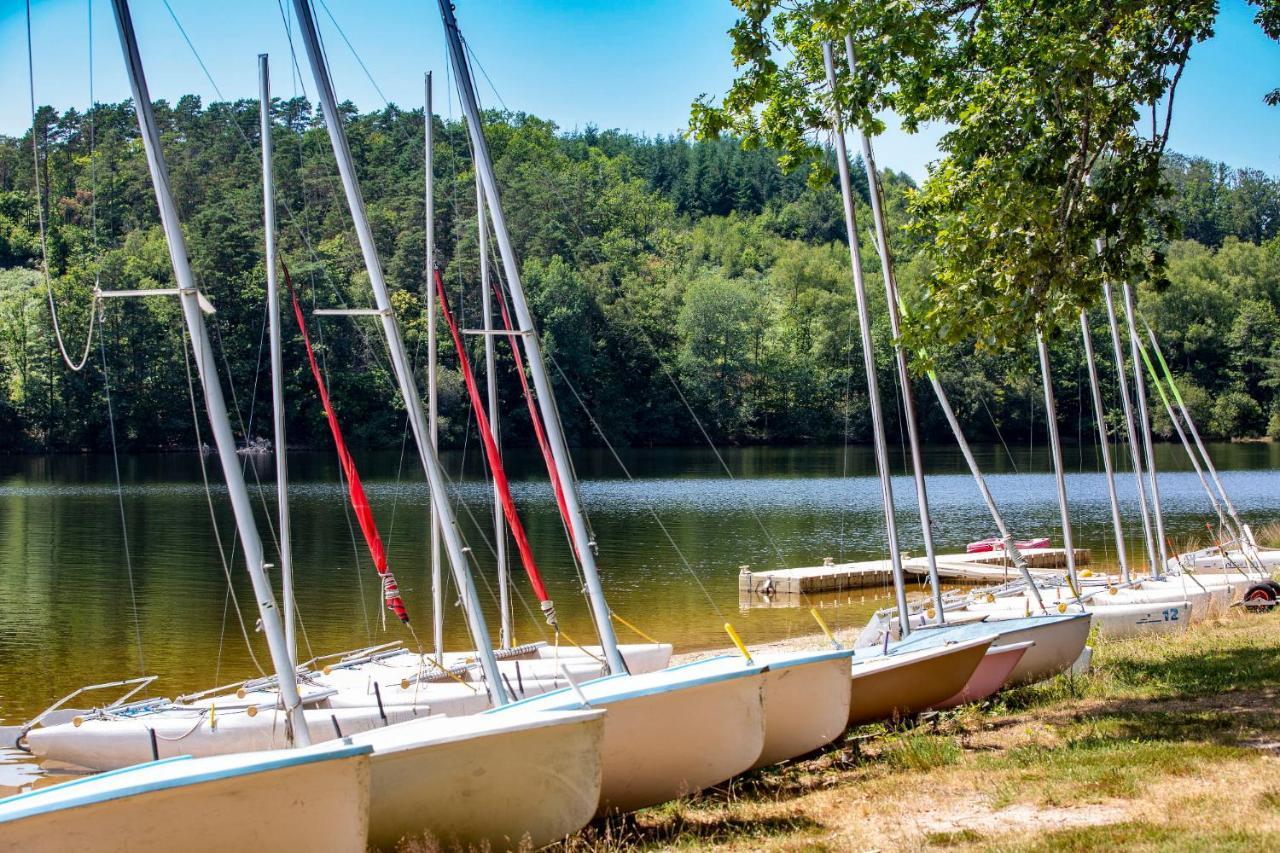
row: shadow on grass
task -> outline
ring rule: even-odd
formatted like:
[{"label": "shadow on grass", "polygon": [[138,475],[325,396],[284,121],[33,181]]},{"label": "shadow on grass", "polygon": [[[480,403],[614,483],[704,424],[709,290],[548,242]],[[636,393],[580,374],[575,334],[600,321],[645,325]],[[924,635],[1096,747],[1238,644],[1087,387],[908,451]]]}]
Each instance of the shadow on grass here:
[{"label": "shadow on grass", "polygon": [[633,814],[598,820],[566,841],[547,849],[569,853],[585,853],[589,851],[633,850],[676,845],[694,848],[713,843],[746,842],[784,836],[793,836],[825,830],[821,824],[803,815],[743,817],[716,810],[699,810],[694,814],[686,801],[663,806]]},{"label": "shadow on grass", "polygon": [[1143,821],[1131,821],[1102,825],[1059,829],[1006,842],[984,844],[984,850],[1012,853],[1053,853],[1057,851],[1111,851],[1120,849],[1138,851],[1238,851],[1252,853],[1273,848],[1274,840],[1264,833],[1239,828],[1231,829],[1224,828],[1200,831]]}]

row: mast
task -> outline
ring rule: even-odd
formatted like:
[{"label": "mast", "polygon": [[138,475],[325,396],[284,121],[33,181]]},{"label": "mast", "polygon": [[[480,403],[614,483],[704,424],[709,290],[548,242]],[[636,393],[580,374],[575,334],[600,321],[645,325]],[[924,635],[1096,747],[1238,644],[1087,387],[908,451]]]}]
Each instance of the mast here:
[{"label": "mast", "polygon": [[462,108],[472,142],[476,170],[481,180],[502,262],[505,277],[529,364],[537,399],[563,493],[571,530],[584,577],[596,627],[610,672],[616,674],[628,671],[618,647],[593,550],[593,546],[582,509],[570,461],[568,447],[561,428],[549,376],[547,372],[533,318],[528,305],[500,199],[492,160],[484,132],[471,74],[450,0],[439,0],[439,6]]},{"label": "mast", "polygon": [[344,127],[308,0],[294,0],[294,8],[305,45],[349,208],[354,222],[400,392],[403,398],[442,532],[442,538],[465,609],[475,648],[494,703],[501,706],[508,702],[473,579],[466,561],[466,553],[449,498],[446,480],[433,447],[418,391],[396,320],[352,160]]},{"label": "mast", "polygon": [[[436,295],[433,277],[435,266],[434,194],[434,117],[432,97],[432,74],[429,70],[424,77],[425,97],[424,123],[425,167],[425,241],[427,340],[428,429],[432,448],[438,451],[438,394],[437,375],[438,349],[436,319]],[[435,511],[435,498],[430,497],[430,555],[433,643],[436,663],[443,663],[444,640],[443,636],[444,594],[440,554],[441,523]]]},{"label": "mast", "polygon": [[298,691],[295,673],[272,588],[265,572],[263,549],[239,461],[214,356],[203,317],[200,295],[189,264],[187,249],[169,179],[127,0],[113,0],[113,7],[141,133],[156,196],[184,318],[191,341],[207,413],[227,488],[260,616],[286,715],[286,736],[300,747],[310,745],[310,736]]},{"label": "mast", "polygon": [[1103,293],[1112,343],[1113,354],[1116,365],[1118,386],[1122,402],[1128,440],[1139,500],[1144,533],[1144,540],[1151,569],[1155,573],[1156,553],[1152,540],[1152,531],[1145,485],[1142,472],[1141,448],[1134,420],[1124,361],[1124,357],[1111,284],[1104,280]]},{"label": "mast", "polygon": [[1062,534],[1067,570],[1073,589],[1078,594],[1079,586],[1076,568],[1072,530],[1068,505],[1055,398],[1053,388],[1048,348],[1041,330],[1037,329],[1036,336],[1037,351],[1040,363],[1046,411],[1046,420],[1054,468],[1055,482],[1062,526]]},{"label": "mast", "polygon": [[1032,594],[1038,607],[1043,610],[1044,606],[1040,591],[1030,574],[1028,564],[1018,549],[1014,539],[995,501],[946,394],[935,372],[930,369],[928,376],[932,387],[954,436],[960,448],[985,504],[997,528],[1004,545],[1005,553],[1013,562]]},{"label": "mast", "polygon": [[1247,555],[1246,546],[1257,548],[1251,530],[1241,519],[1223,484],[1216,468],[1205,446],[1188,408],[1176,384],[1151,326],[1143,320],[1155,354],[1173,394],[1183,418],[1215,486],[1220,494],[1228,514],[1236,525],[1235,534],[1239,541],[1243,553]]},{"label": "mast", "polygon": [[860,262],[855,206],[850,182],[848,156],[836,94],[836,81],[831,43],[823,42],[823,52],[827,79],[833,100],[832,132],[837,161],[853,277],[864,363],[873,430],[873,443],[883,502],[887,541],[902,636],[910,634],[909,615],[902,564],[897,535],[895,511],[882,409],[880,400],[864,277]]},{"label": "mast", "polygon": [[266,53],[258,56],[260,76],[260,107],[265,245],[273,414],[273,440],[276,471],[280,558],[285,640],[292,664],[296,667],[297,657],[294,589],[288,497],[287,443],[284,413],[282,344],[277,265],[276,227],[272,165],[271,102],[268,57]]},{"label": "mast", "polygon": [[[923,459],[919,436],[917,412],[905,354],[900,344],[900,323],[895,270],[888,243],[881,185],[870,136],[863,128],[858,127],[868,185],[891,331],[893,337],[896,371],[902,397],[922,534],[933,602],[938,624],[943,624],[945,619],[932,530],[932,521],[927,493]],[[852,37],[845,36],[846,59],[851,77],[856,73]]]},{"label": "mast", "polygon": [[[483,188],[477,173],[476,188],[480,287],[482,294],[482,303],[487,400],[490,426],[495,444],[500,448],[501,438],[496,382],[493,317],[489,267],[487,226]],[[501,624],[500,639],[502,648],[511,648],[513,638],[506,532],[501,491],[495,480],[493,492],[493,518]]]},{"label": "mast", "polygon": [[1140,362],[1139,341],[1135,318],[1136,314],[1131,284],[1124,282],[1122,288],[1134,375],[1135,392],[1150,488],[1155,531],[1156,549],[1159,559],[1152,569],[1158,579],[1164,572],[1168,558],[1164,523],[1154,456],[1153,444],[1142,364]]},{"label": "mast", "polygon": [[1100,447],[1107,483],[1113,530],[1122,579],[1126,584],[1130,579],[1130,574],[1121,513],[1116,485],[1104,407],[1098,377],[1091,332],[1089,325],[1087,311],[1082,310],[1080,316],[1081,330],[1089,376],[1091,394],[1099,436]]},{"label": "mast", "polygon": [[1222,528],[1230,532],[1232,528],[1215,493],[1206,476],[1197,452],[1192,446],[1180,418],[1174,410],[1173,405],[1144,347],[1140,343],[1139,351],[1152,382],[1188,457],[1189,458]]}]

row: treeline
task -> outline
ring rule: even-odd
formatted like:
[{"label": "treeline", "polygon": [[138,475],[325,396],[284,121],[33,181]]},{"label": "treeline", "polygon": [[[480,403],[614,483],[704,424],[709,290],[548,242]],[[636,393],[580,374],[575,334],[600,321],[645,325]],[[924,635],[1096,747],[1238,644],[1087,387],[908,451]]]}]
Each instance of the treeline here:
[{"label": "treeline", "polygon": [[[839,195],[833,185],[812,187],[804,171],[784,176],[769,150],[743,150],[734,140],[700,143],[590,129],[570,134],[527,114],[492,114],[488,130],[524,282],[550,358],[566,428],[576,443],[599,443],[595,425],[616,445],[700,443],[702,428],[724,443],[868,441],[870,428]],[[0,450],[102,450],[110,440],[104,387],[109,383],[115,430],[122,446],[137,449],[192,446],[195,437],[180,313],[170,297],[108,301],[84,371],[70,372],[57,351],[41,270],[38,210],[44,208],[51,282],[65,344],[77,359],[84,345],[94,291],[172,286],[168,258],[131,106],[122,104],[60,114],[44,107],[36,119],[37,167],[30,138],[0,138]],[[1169,281],[1139,286],[1142,310],[1155,327],[1205,432],[1228,437],[1280,431],[1280,367],[1274,334],[1280,303],[1279,187],[1265,175],[1180,157],[1168,158],[1169,199],[1189,238],[1169,247]],[[243,436],[269,435],[262,221],[256,102],[202,104],[191,96],[156,109],[196,277],[218,311],[209,320]],[[276,101],[275,159],[282,251],[307,307],[372,304],[325,129],[306,100]],[[422,306],[425,272],[423,114],[394,108],[363,114],[343,107],[370,217],[411,353],[421,369],[426,336]],[[378,331],[363,319],[311,319],[339,415],[354,444],[397,447],[405,422]],[[1025,351],[995,355],[960,346],[938,365],[973,439],[1042,440],[1043,409],[1029,341]],[[436,117],[436,260],[464,326],[480,325],[474,180],[464,128]],[[292,319],[285,317],[289,436],[299,445],[327,446],[327,433]],[[1054,341],[1056,386],[1066,435],[1089,435],[1091,417],[1079,340]],[[905,288],[929,273],[914,255],[924,236],[907,229],[908,176],[888,171],[885,180],[893,247]],[[862,264],[869,277],[883,395],[898,431],[883,290],[863,203]],[[456,447],[472,428],[454,356],[442,335],[442,440]],[[499,381],[508,443],[531,441],[510,352],[499,346]],[[920,383],[918,390],[927,438],[945,440],[947,428]],[[1110,354],[1105,317],[1093,312],[1096,349]],[[1114,401],[1114,369],[1102,359],[1108,399]]]}]

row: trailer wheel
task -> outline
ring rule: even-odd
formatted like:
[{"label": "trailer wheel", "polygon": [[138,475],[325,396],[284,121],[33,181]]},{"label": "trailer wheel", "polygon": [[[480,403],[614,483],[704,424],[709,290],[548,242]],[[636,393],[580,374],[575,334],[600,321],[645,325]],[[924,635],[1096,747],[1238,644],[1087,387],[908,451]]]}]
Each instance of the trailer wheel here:
[{"label": "trailer wheel", "polygon": [[1262,582],[1249,587],[1243,598],[1243,604],[1247,609],[1260,611],[1269,610],[1275,607],[1280,594],[1275,587],[1273,582]]},{"label": "trailer wheel", "polygon": [[1276,594],[1276,598],[1280,599],[1280,582],[1275,580],[1269,579],[1263,582],[1271,587]]}]

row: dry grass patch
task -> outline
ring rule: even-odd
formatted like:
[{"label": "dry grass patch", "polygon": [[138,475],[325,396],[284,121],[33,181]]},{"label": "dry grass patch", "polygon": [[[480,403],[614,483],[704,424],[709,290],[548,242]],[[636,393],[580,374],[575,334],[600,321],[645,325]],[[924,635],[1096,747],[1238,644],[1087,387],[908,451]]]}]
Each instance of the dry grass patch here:
[{"label": "dry grass patch", "polygon": [[1280,724],[1280,614],[1246,617],[1232,614],[1172,637],[1114,642],[1097,649],[1094,674],[1013,691],[983,708],[968,707],[907,726],[871,727],[853,733],[815,756],[744,776],[722,789],[589,827],[561,846],[566,851],[707,849],[731,851],[868,850],[887,851],[933,849],[1033,851],[1127,849],[1264,849],[1280,832],[1280,783]]}]

